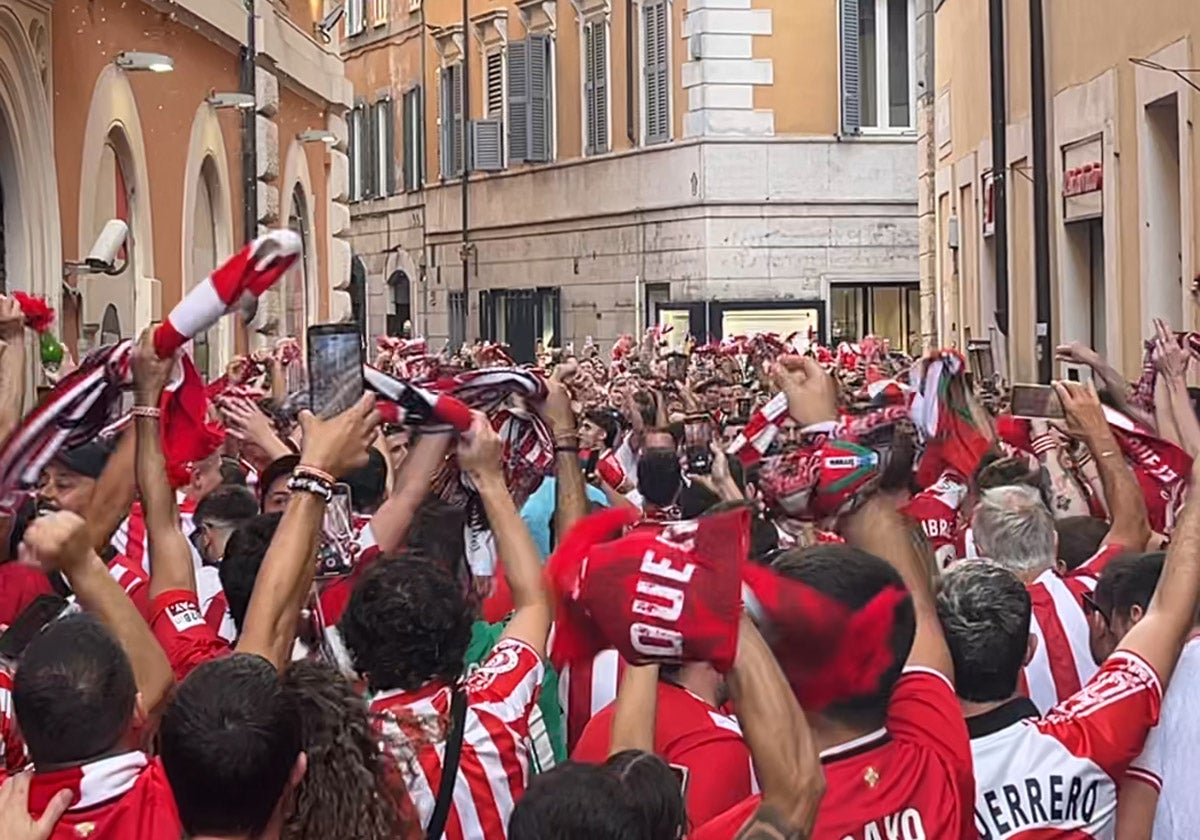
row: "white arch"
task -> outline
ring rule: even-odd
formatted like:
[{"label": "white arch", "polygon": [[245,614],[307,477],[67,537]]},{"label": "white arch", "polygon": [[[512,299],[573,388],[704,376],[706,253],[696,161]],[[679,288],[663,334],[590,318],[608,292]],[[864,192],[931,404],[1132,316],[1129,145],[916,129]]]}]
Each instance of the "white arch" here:
[{"label": "white arch", "polygon": [[[196,206],[202,181],[207,178],[211,198],[216,236],[217,265],[233,254],[235,238],[232,212],[230,179],[226,149],[216,111],[206,103],[199,105],[193,120],[183,183],[183,200],[181,253],[182,283],[181,296],[188,291],[188,280],[191,268],[191,244],[195,238],[194,223]],[[230,318],[223,318],[210,334],[210,352],[214,358],[213,370],[222,371],[233,355],[233,332]],[[215,177],[206,176],[205,161],[211,161],[210,171]]]},{"label": "white arch", "polygon": [[[144,137],[134,94],[125,73],[113,65],[107,65],[98,75],[91,100],[84,136],[80,186],[77,254],[85,255],[93,243],[89,241],[105,220],[95,218],[95,190],[111,189],[111,185],[101,185],[99,175],[105,144],[112,144],[130,194],[130,210],[133,245],[134,291],[133,334],[147,326],[159,314],[151,311],[152,296],[149,283],[155,274],[151,205]],[[93,302],[87,308],[94,311],[98,303]]]},{"label": "white arch", "polygon": [[9,284],[46,297],[57,308],[61,297],[62,254],[56,166],[51,140],[53,133],[47,97],[41,77],[41,62],[20,21],[9,8],[0,8],[0,139],[0,174],[3,178],[6,243],[10,265],[16,269],[8,274]]},{"label": "white arch", "polygon": [[[288,148],[284,167],[279,201],[281,220],[285,224],[291,208],[292,197],[298,184],[305,198],[304,212],[306,216],[308,235],[305,258],[306,271],[305,296],[305,325],[313,323],[320,317],[319,300],[320,287],[319,262],[317,258],[316,201],[306,153],[303,144],[293,138]],[[304,336],[295,336],[302,341]]]}]

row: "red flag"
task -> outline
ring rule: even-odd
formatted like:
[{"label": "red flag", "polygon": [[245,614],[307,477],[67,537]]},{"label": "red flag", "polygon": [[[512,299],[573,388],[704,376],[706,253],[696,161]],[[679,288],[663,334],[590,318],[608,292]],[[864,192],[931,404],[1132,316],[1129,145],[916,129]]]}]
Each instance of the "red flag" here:
[{"label": "red flag", "polygon": [[178,384],[170,383],[161,398],[161,432],[162,446],[169,480],[173,487],[181,487],[190,481],[192,466],[212,455],[224,441],[224,432],[220,425],[210,421],[208,417],[208,400],[204,384],[190,357],[184,354],[179,360]]},{"label": "red flag", "polygon": [[1192,469],[1193,459],[1177,445],[1159,437],[1118,411],[1105,406],[1104,412],[1123,454],[1137,478],[1146,502],[1151,527],[1158,533],[1168,533],[1174,521],[1175,514]]}]

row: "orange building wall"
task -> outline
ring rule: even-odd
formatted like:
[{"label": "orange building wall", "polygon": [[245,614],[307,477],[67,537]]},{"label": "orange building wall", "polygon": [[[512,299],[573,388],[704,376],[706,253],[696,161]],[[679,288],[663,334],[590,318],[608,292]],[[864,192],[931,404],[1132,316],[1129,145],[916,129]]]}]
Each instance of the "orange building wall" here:
[{"label": "orange building wall", "polygon": [[838,16],[836,3],[809,3],[796,0],[754,0],[752,8],[772,10],[772,36],[753,36],[753,56],[757,59],[771,59],[773,66],[773,84],[756,86],[754,90],[754,108],[774,111],[775,133],[783,135],[833,135],[839,131],[839,45],[837,28]]},{"label": "orange building wall", "polygon": [[[174,58],[176,71],[165,74],[143,72],[127,74],[137,103],[145,139],[155,255],[153,275],[160,280],[164,312],[181,298],[183,279],[182,242],[184,178],[192,123],[197,108],[213,89],[227,91],[238,90],[238,58],[191,29],[137,3],[98,0],[95,4],[55,3],[52,10],[55,144],[64,258],[77,258],[84,133],[96,79],[117,54],[126,50],[160,51]],[[234,112],[224,112],[219,116],[229,161],[233,227],[238,232],[242,228],[240,168],[240,117]],[[93,200],[90,186],[85,201]]]}]

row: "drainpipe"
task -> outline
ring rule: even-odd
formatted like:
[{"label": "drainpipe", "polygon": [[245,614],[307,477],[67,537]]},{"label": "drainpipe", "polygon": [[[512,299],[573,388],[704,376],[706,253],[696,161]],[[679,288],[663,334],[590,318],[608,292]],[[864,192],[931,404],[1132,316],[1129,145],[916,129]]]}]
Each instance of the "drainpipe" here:
[{"label": "drainpipe", "polygon": [[470,322],[469,314],[470,310],[469,274],[472,250],[469,239],[469,178],[471,170],[470,115],[470,41],[469,0],[462,0],[463,55],[462,60],[462,132],[463,170],[461,178],[461,216],[462,237],[461,260],[463,303],[461,315],[462,321],[461,336],[468,345],[472,339],[469,332]]},{"label": "drainpipe", "polygon": [[1050,383],[1053,373],[1051,261],[1050,256],[1050,170],[1048,148],[1047,89],[1045,50],[1045,24],[1043,0],[1030,0],[1031,104],[1034,210],[1035,306],[1036,337],[1035,342],[1039,382]]},{"label": "drainpipe", "polygon": [[1008,220],[1007,215],[1007,177],[1006,58],[1004,0],[989,0],[992,161],[996,298],[995,318],[1000,333],[1007,337],[1009,330]]},{"label": "drainpipe", "polygon": [[[257,139],[256,132],[257,108],[242,110],[242,166],[244,221],[244,241],[249,242],[256,238],[258,221],[257,192]],[[241,91],[256,96],[255,70],[257,57],[255,0],[246,0],[247,32],[246,42],[241,51]]]}]

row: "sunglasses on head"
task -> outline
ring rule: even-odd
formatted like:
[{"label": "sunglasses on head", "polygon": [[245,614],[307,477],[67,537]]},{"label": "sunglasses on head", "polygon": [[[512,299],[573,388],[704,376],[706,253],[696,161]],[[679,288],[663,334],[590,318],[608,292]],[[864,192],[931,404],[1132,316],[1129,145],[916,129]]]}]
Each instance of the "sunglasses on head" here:
[{"label": "sunglasses on head", "polygon": [[1094,614],[1098,614],[1104,621],[1106,625],[1111,625],[1110,615],[1098,604],[1090,593],[1085,592],[1081,594],[1085,614],[1089,617]]}]

